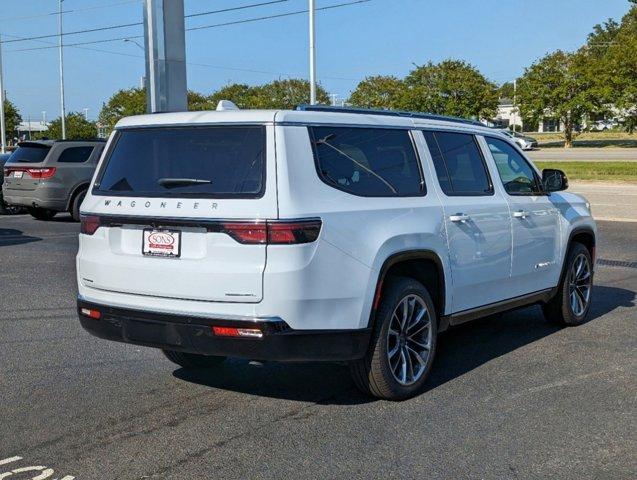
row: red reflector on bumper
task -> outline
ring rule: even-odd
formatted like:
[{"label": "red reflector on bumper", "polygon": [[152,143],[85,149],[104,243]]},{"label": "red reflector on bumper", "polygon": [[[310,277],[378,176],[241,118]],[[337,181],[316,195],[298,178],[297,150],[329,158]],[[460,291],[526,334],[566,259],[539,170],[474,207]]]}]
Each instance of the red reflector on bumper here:
[{"label": "red reflector on bumper", "polygon": [[98,320],[101,318],[101,314],[102,313],[97,310],[85,308],[81,308],[80,312],[83,315],[93,319]]},{"label": "red reflector on bumper", "polygon": [[215,336],[230,337],[242,337],[261,338],[264,334],[258,329],[252,329],[230,327],[226,327],[212,326],[212,330]]}]

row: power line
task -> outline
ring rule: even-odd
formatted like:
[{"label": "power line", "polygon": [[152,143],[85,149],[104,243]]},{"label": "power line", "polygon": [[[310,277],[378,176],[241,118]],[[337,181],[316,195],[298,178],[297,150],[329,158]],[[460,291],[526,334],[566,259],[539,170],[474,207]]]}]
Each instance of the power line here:
[{"label": "power line", "polygon": [[[308,13],[309,10],[306,9],[297,11],[259,17],[209,25],[187,28],[186,31],[195,31],[200,30],[255,22],[260,21],[280,18]],[[65,46],[72,47],[122,41],[126,39],[134,39],[143,38],[143,35],[128,36],[69,44],[65,44]],[[318,8],[314,9],[317,11],[323,11],[370,2],[371,0],[356,0],[354,1]],[[5,53],[30,51],[39,50],[43,50],[57,47],[52,46],[50,47],[36,47],[6,51]],[[47,37],[30,37],[23,40],[33,40],[41,38],[49,38]],[[20,40],[9,40],[1,43],[15,42]]]},{"label": "power line", "polygon": [[[290,0],[271,0],[264,2],[258,3],[209,11],[185,15],[185,18],[190,18],[214,14],[247,9],[287,2]],[[118,29],[138,26],[142,26],[144,22],[135,22],[133,23],[121,24],[74,31],[63,33],[63,36],[73,35]],[[57,37],[59,34],[50,34],[46,35],[35,36],[3,41],[2,43],[11,43],[43,39]]]},{"label": "power line", "polygon": [[[114,7],[122,5],[136,3],[138,3],[142,0],[126,0],[118,3],[114,3],[103,5],[97,5],[75,9],[65,10],[62,12],[63,14],[76,13],[81,13],[86,11],[90,11],[98,9]],[[39,14],[27,16],[15,17],[4,18],[0,19],[1,22],[19,20],[25,20],[30,19],[47,17],[54,16],[60,14],[57,12],[50,12],[52,13]]]},{"label": "power line", "polygon": [[[285,72],[278,72],[263,70],[241,68],[217,65],[198,62],[185,62],[190,66],[203,67],[223,70],[270,75],[275,75],[293,78],[301,75]],[[138,59],[144,59],[144,56],[109,50],[105,50],[101,49],[72,44],[66,44],[63,46],[84,50],[121,56]],[[344,81],[361,81],[357,78],[350,78],[330,76],[321,76],[325,79]],[[34,49],[51,48],[59,48],[55,43],[43,40],[35,40],[36,42],[51,45],[51,47],[39,47]],[[126,39],[141,38],[144,37],[122,37],[124,38],[112,39],[113,41],[117,40],[121,41]],[[16,35],[3,33],[4,36],[8,36],[14,38],[23,38]],[[25,49],[23,50],[12,50],[9,52],[27,51],[33,49]]]},{"label": "power line", "polygon": [[[259,17],[241,20],[202,26],[189,28],[185,31],[193,31],[212,28],[234,25],[255,22],[259,21],[279,18],[296,15],[304,14],[310,11],[307,9],[302,10],[273,15]],[[315,11],[321,11],[370,2],[372,0],[357,0],[353,1],[324,7],[316,8]]]}]

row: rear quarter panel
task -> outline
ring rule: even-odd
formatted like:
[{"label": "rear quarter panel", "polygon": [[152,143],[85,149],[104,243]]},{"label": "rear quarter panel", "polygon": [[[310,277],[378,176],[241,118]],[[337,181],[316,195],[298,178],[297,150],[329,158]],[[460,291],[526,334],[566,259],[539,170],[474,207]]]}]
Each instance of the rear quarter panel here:
[{"label": "rear quarter panel", "polygon": [[[294,277],[281,274],[295,269],[304,274],[296,279],[302,283],[311,282],[310,288],[293,287],[293,300],[305,308],[305,321],[324,329],[326,323],[336,328],[367,328],[379,274],[386,259],[397,253],[415,250],[429,250],[436,254],[448,272],[448,259],[442,207],[433,189],[429,186],[427,195],[419,197],[387,198],[360,197],[332,188],[320,180],[316,170],[307,126],[276,126],[278,194],[280,218],[322,217],[323,225],[319,241],[301,264],[289,263],[289,258],[279,257],[275,249],[269,246],[265,286],[268,300],[267,289],[280,290],[294,283]],[[427,164],[421,161],[426,183],[430,185],[432,176]],[[269,277],[272,272],[277,272],[278,277]]]}]

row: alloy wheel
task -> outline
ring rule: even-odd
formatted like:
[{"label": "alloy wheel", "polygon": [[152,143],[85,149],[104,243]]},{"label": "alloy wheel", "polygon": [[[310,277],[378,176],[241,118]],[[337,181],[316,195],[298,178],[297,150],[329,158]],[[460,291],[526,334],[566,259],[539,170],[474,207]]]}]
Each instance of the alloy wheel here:
[{"label": "alloy wheel", "polygon": [[402,385],[408,386],[417,382],[426,370],[429,360],[432,343],[432,327],[431,316],[424,300],[416,295],[411,294],[406,296],[398,303],[392,315],[387,336],[387,356],[390,369],[395,379]]},{"label": "alloy wheel", "polygon": [[582,316],[585,312],[590,301],[592,285],[592,281],[591,268],[588,259],[584,254],[580,253],[574,260],[571,266],[569,277],[569,300],[571,309],[574,315],[578,317]]}]

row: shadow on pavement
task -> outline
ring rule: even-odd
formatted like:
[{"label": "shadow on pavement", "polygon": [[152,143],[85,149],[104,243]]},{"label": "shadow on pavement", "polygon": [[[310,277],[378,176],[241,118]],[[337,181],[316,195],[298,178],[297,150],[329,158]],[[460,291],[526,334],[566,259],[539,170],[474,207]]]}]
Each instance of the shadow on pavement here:
[{"label": "shadow on pavement", "polygon": [[0,247],[18,245],[40,241],[42,240],[42,238],[25,235],[21,230],[4,228],[0,228]]},{"label": "shadow on pavement", "polygon": [[[355,390],[347,368],[342,365],[309,363],[305,364],[292,364],[269,362],[263,364],[234,359],[227,361],[216,369],[201,371],[176,370],[172,373],[176,378],[201,385],[248,394],[289,400],[308,401],[324,404],[354,405],[375,401]],[[557,332],[562,328],[546,321],[538,305],[500,315],[492,316],[453,328],[439,337],[437,356],[425,391],[429,391],[474,369],[491,360]],[[594,298],[588,321],[593,321],[619,307],[634,306],[635,292],[623,289],[597,285],[594,291]]]}]

